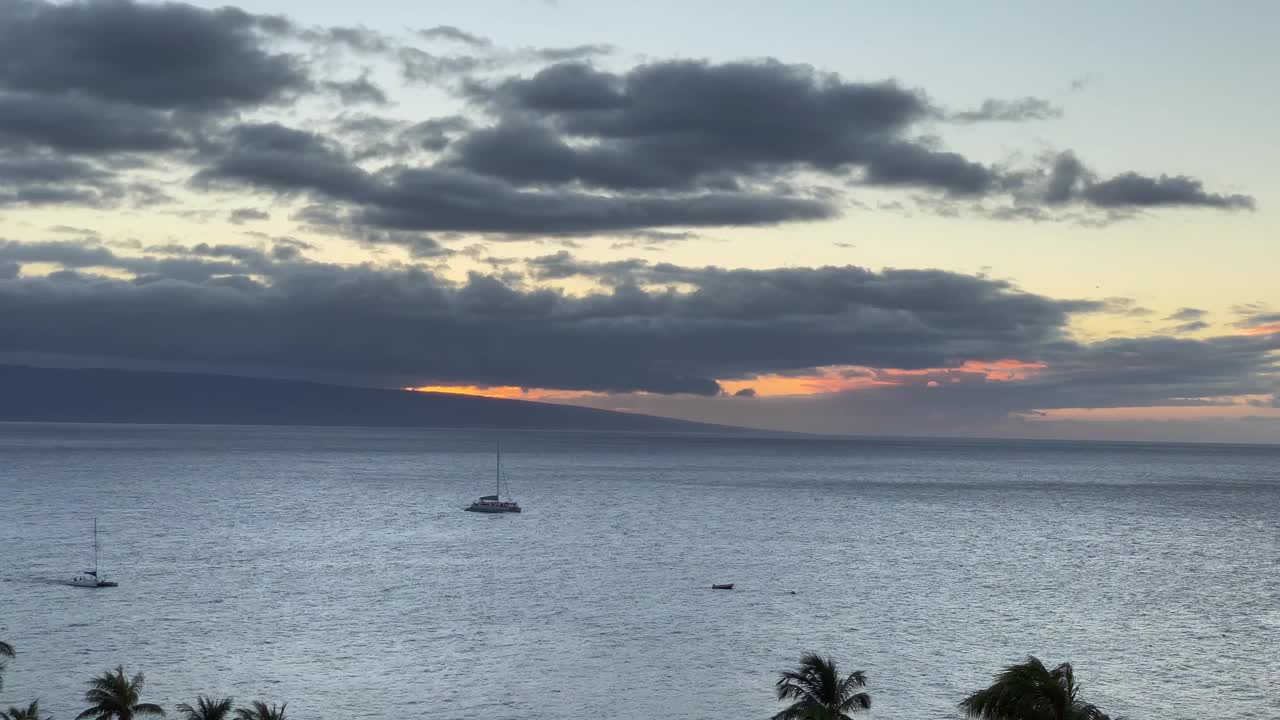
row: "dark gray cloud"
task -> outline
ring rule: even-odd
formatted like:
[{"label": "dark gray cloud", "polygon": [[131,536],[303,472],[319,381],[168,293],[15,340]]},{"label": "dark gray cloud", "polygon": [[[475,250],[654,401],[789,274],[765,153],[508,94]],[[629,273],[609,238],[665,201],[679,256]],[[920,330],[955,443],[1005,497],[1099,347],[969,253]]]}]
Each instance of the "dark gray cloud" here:
[{"label": "dark gray cloud", "polygon": [[348,203],[355,209],[339,218],[344,222],[384,229],[520,234],[589,233],[636,230],[668,226],[766,225],[792,220],[812,220],[830,217],[834,211],[822,201],[746,192],[700,192],[681,196],[632,194],[617,197],[565,189],[522,190],[503,180],[455,168],[424,168],[394,167],[375,174],[364,171],[338,146],[322,136],[274,124],[240,125],[229,134],[211,162],[195,177],[196,185],[234,183],[284,193],[310,192]]},{"label": "dark gray cloud", "polygon": [[456,115],[432,119],[420,122],[411,126],[403,131],[402,136],[409,145],[433,152],[441,151],[459,134],[472,128],[472,122],[465,117]]},{"label": "dark gray cloud", "polygon": [[[455,383],[714,396],[723,393],[717,380],[771,373],[803,377],[816,367],[851,366],[850,374],[884,384],[853,392],[786,402],[827,431],[918,432],[995,427],[1013,417],[1057,408],[1216,404],[1225,396],[1253,395],[1258,407],[1271,406],[1280,387],[1280,333],[1185,339],[1156,336],[1082,344],[1065,335],[1072,314],[1106,309],[1106,304],[1045,298],[988,278],[936,271],[874,271],[853,267],[732,270],[632,261],[593,264],[563,253],[536,259],[529,268],[540,278],[582,277],[603,283],[607,289],[578,296],[517,285],[479,274],[458,285],[422,271],[324,265],[260,249],[221,244],[159,246],[125,258],[100,243],[0,243],[0,355],[104,358],[134,366],[209,369],[305,377],[315,375],[374,384]],[[1016,381],[969,364],[1009,359],[1043,365]],[[57,263],[71,270],[44,277],[19,277],[23,263]],[[136,273],[135,280],[108,279],[85,272],[98,266]],[[776,398],[756,397],[751,407],[773,413],[780,407]],[[649,411],[679,412],[679,398]],[[857,425],[858,418],[872,418],[877,427]]]},{"label": "dark gray cloud", "polygon": [[231,212],[228,219],[232,224],[241,224],[252,221],[265,220],[271,219],[268,212],[252,208],[238,208]]},{"label": "dark gray cloud", "polygon": [[180,124],[167,112],[103,101],[83,95],[40,95],[0,92],[0,141],[11,146],[20,145],[41,146],[77,154],[102,154],[116,152],[155,152],[173,150],[189,144],[193,123]]},{"label": "dark gray cloud", "polygon": [[492,41],[484,37],[464,31],[455,26],[447,25],[440,25],[417,31],[420,36],[428,40],[444,40],[456,42],[476,48],[486,48],[492,46]]},{"label": "dark gray cloud", "polygon": [[1181,322],[1188,322],[1200,320],[1208,315],[1208,311],[1199,308],[1189,307],[1182,307],[1166,317],[1166,320]]},{"label": "dark gray cloud", "polygon": [[[69,241],[19,242],[0,240],[0,261],[15,262],[19,264],[36,263],[57,264],[70,271],[92,268],[114,269],[136,274],[139,283],[161,278],[195,282],[205,281],[219,275],[237,274],[247,269],[238,262],[222,262],[188,258],[169,258],[150,256],[136,257],[119,255],[104,245],[96,243],[86,244]],[[82,278],[78,273],[73,272],[69,277]],[[217,255],[205,253],[204,257],[217,257]]]},{"label": "dark gray cloud", "polygon": [[1198,332],[1210,328],[1210,324],[1203,319],[1208,316],[1208,311],[1199,308],[1189,307],[1182,307],[1164,318],[1167,321],[1175,323],[1169,331],[1175,334],[1186,334]]},{"label": "dark gray cloud", "polygon": [[734,397],[738,397],[749,398],[755,397],[757,393],[753,388],[743,388],[733,393]]},{"label": "dark gray cloud", "polygon": [[[0,352],[110,355],[154,363],[223,362],[228,370],[251,366],[282,372],[310,369],[399,385],[411,380],[502,384],[625,392],[718,394],[717,378],[842,363],[915,368],[953,365],[965,359],[1039,354],[1061,343],[1068,315],[1089,306],[1023,293],[1002,282],[938,271],[873,272],[855,267],[750,271],[635,264],[632,281],[620,281],[608,290],[577,297],[546,289],[519,289],[488,276],[475,275],[459,286],[424,272],[345,268],[302,262],[281,263],[256,250],[224,245],[160,246],[139,257],[123,257],[98,244],[43,243],[0,246],[0,262],[57,262],[71,269],[99,267],[126,269],[141,276],[132,282],[76,273],[1,281],[0,300],[8,310],[0,320]],[[668,281],[689,285],[687,293],[662,288]],[[601,272],[584,263],[580,272]]]},{"label": "dark gray cloud", "polygon": [[1237,323],[1240,327],[1253,328],[1280,324],[1280,313],[1266,311],[1258,308],[1258,310],[1245,313],[1243,318]]},{"label": "dark gray cloud", "polygon": [[1191,321],[1177,324],[1173,328],[1174,333],[1183,334],[1196,332],[1210,328],[1209,323],[1202,321]]},{"label": "dark gray cloud", "polygon": [[[432,53],[362,27],[303,28],[284,18],[228,8],[210,10],[177,3],[95,0],[66,3],[14,0],[0,7],[0,153],[50,163],[59,155],[95,158],[95,163],[63,166],[68,175],[57,182],[10,172],[0,182],[0,204],[146,205],[167,202],[168,196],[122,167],[192,167],[195,189],[234,184],[334,204],[343,223],[378,230],[490,233],[497,235],[638,233],[690,228],[773,224],[832,218],[853,201],[831,188],[865,187],[925,189],[935,211],[952,213],[993,200],[999,206],[978,211],[996,218],[1042,221],[1070,212],[1128,218],[1141,209],[1174,206],[1250,210],[1251,196],[1213,192],[1193,177],[1124,173],[1102,180],[1067,152],[1037,168],[1019,170],[976,161],[928,137],[929,125],[941,122],[1018,121],[1054,116],[1056,108],[1037,98],[986,101],[975,110],[949,114],[921,92],[893,82],[851,82],[808,66],[769,60],[745,62],[657,61],[610,73],[583,61],[614,51],[606,45],[504,49],[450,25],[423,30],[419,39],[462,43],[464,54]],[[263,121],[234,125],[294,99],[335,96],[344,104],[389,105],[393,99],[365,73],[353,79],[331,77],[346,51],[362,54],[361,60],[394,63],[413,82],[440,83],[469,102],[467,114],[410,121],[369,116],[339,117],[331,137]],[[538,67],[527,76],[504,74],[517,67]]]},{"label": "dark gray cloud", "polygon": [[[901,138],[910,127],[933,113],[925,96],[892,83],[850,84],[807,67],[773,61],[714,64],[690,61],[671,61],[639,66],[619,76],[577,63],[559,63],[528,77],[469,87],[470,96],[493,107],[503,120],[496,126],[458,143],[454,164],[523,182],[563,182],[567,178],[605,187],[649,187],[661,182],[677,188],[722,184],[746,177],[771,176],[803,168],[831,171],[865,166],[870,181],[971,191],[974,164],[947,153],[935,153]],[[504,161],[502,153],[526,143],[533,148]]]},{"label": "dark gray cloud", "polygon": [[574,46],[535,48],[526,52],[534,59],[545,62],[560,62],[589,60],[593,58],[612,54],[617,51],[614,46],[607,44],[583,44]]},{"label": "dark gray cloud", "polygon": [[321,48],[344,48],[364,55],[380,54],[392,51],[397,45],[394,41],[383,34],[363,27],[331,27],[327,28],[303,30],[297,33],[303,39],[316,44]]},{"label": "dark gray cloud", "polygon": [[341,102],[346,105],[353,105],[363,103],[378,105],[386,105],[390,103],[390,99],[382,88],[370,80],[367,73],[355,79],[343,81],[325,81],[320,84],[323,89],[336,95]]},{"label": "dark gray cloud", "polygon": [[993,122],[1019,122],[1059,118],[1063,114],[1061,109],[1047,100],[1033,97],[1027,97],[1014,100],[987,99],[978,109],[953,113],[947,116],[950,121],[964,123]]},{"label": "dark gray cloud", "polygon": [[309,87],[308,76],[299,57],[265,50],[262,37],[283,34],[291,25],[281,18],[255,15],[233,8],[207,10],[180,4],[145,4],[124,0],[92,0],[62,4],[32,0],[8,0],[0,6],[0,85],[14,90],[48,94],[75,93],[152,108],[205,110],[254,106],[279,100]]},{"label": "dark gray cloud", "polygon": [[274,123],[236,125],[213,152],[210,161],[193,179],[197,186],[221,183],[240,183],[284,193],[312,191],[335,198],[357,200],[368,194],[373,182],[370,175],[352,162],[340,145],[319,134],[298,130]]},{"label": "dark gray cloud", "polygon": [[114,173],[93,162],[69,157],[43,150],[19,149],[9,151],[0,145],[0,206],[79,205],[102,207],[113,205],[129,194],[128,185],[119,180]]},{"label": "dark gray cloud", "polygon": [[[1053,159],[1039,186],[1040,197],[1050,205],[1061,205],[1072,202],[1080,202],[1096,208],[1113,211],[1123,211],[1165,207],[1204,207],[1228,210],[1253,210],[1257,206],[1253,197],[1240,194],[1219,194],[1206,191],[1201,181],[1185,176],[1170,176],[1148,177],[1130,171],[1107,179],[1101,179],[1084,165],[1074,154],[1068,151],[1059,154]],[[1034,188],[1038,183],[1028,182]]]},{"label": "dark gray cloud", "polygon": [[490,110],[496,121],[462,137],[449,147],[445,163],[519,184],[544,186],[574,183],[613,191],[741,187],[755,183],[783,181],[798,171],[816,172],[872,186],[921,188],[963,198],[1014,198],[1021,204],[1002,209],[1007,219],[1052,219],[1048,207],[1072,202],[1108,212],[1163,206],[1194,206],[1236,209],[1253,207],[1249,196],[1208,193],[1200,182],[1187,176],[1150,178],[1132,172],[1099,181],[1070,153],[1062,153],[1046,169],[1016,170],[979,163],[918,135],[928,122],[939,119],[955,122],[1023,121],[1056,117],[1061,111],[1043,99],[989,100],[976,110],[952,113],[937,109],[923,93],[894,83],[851,83],[808,67],[767,60],[755,62],[662,61],[638,66],[620,74],[582,63],[560,62],[528,76],[466,83],[465,95]]},{"label": "dark gray cloud", "polygon": [[1091,204],[1104,208],[1136,208],[1182,206],[1200,206],[1224,209],[1255,209],[1255,201],[1252,197],[1241,194],[1222,194],[1207,192],[1201,181],[1185,176],[1170,176],[1148,177],[1129,172],[1086,186],[1082,192],[1084,198]]}]

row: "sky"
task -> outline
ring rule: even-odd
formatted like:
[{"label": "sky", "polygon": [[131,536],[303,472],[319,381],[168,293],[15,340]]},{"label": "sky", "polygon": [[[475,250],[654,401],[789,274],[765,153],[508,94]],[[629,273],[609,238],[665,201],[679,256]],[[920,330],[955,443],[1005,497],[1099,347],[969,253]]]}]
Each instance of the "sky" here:
[{"label": "sky", "polygon": [[1280,20],[1276,3],[983,3],[550,2],[314,3],[262,0],[242,4],[0,1],[0,363],[217,372],[561,402],[754,427],[824,433],[1280,443],[1280,143],[1280,98],[1271,90],[1280,52],[1271,35]]}]

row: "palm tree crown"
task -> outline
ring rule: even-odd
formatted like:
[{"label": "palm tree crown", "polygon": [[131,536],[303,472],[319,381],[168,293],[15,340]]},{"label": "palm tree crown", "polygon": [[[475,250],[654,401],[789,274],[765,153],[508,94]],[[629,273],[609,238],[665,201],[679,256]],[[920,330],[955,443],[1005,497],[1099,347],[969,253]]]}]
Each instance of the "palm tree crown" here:
[{"label": "palm tree crown", "polygon": [[143,674],[139,673],[130,678],[126,677],[123,666],[119,666],[113,671],[108,671],[88,682],[89,688],[85,695],[85,700],[90,704],[89,708],[78,715],[76,720],[84,720],[88,718],[95,720],[132,720],[136,716],[155,715],[164,717],[165,711],[157,704],[140,702],[139,697],[145,682]]},{"label": "palm tree crown", "polygon": [[12,707],[6,712],[0,712],[0,720],[41,720],[38,704],[38,699],[31,702],[27,708],[16,707]]},{"label": "palm tree crown", "polygon": [[990,687],[973,693],[960,703],[960,709],[970,718],[985,720],[1111,720],[1098,706],[1086,703],[1079,698],[1080,685],[1075,682],[1072,666],[1065,662],[1050,670],[1035,656],[1028,656],[1025,662],[1008,666],[995,677],[995,681]]},{"label": "palm tree crown", "polygon": [[269,706],[264,701],[254,701],[250,708],[238,708],[235,713],[236,720],[286,720],[285,711],[287,703],[283,703],[278,707],[273,704]]},{"label": "palm tree crown", "polygon": [[816,653],[806,653],[801,659],[799,667],[795,670],[782,672],[776,684],[776,694],[779,701],[795,701],[785,709],[773,716],[773,720],[849,720],[851,714],[869,709],[871,704],[869,694],[858,691],[866,685],[865,673],[858,671],[851,672],[842,678],[835,660],[829,657],[824,658]]},{"label": "palm tree crown", "polygon": [[233,699],[229,697],[216,700],[205,696],[197,696],[197,703],[195,707],[185,703],[181,703],[176,706],[177,711],[183,714],[184,720],[227,720],[232,713]]}]

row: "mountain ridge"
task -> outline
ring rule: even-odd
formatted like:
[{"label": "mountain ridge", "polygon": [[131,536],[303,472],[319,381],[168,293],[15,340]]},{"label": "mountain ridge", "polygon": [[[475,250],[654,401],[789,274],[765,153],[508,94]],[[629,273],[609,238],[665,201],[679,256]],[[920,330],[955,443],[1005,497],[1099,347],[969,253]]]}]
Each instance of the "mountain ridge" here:
[{"label": "mountain ridge", "polygon": [[472,428],[709,432],[737,432],[740,428],[654,416],[551,403],[456,394],[347,386],[308,381],[203,373],[97,368],[53,368],[24,365],[0,365],[0,421],[123,423]]}]

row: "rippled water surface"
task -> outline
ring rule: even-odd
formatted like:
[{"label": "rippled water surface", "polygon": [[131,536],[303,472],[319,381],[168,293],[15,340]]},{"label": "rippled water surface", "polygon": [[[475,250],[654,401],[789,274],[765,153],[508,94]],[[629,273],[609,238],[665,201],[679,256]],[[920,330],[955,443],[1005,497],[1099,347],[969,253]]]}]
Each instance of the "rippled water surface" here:
[{"label": "rippled water surface", "polygon": [[[0,636],[20,650],[5,674],[0,707],[35,698],[58,720],[74,718],[86,678],[117,662],[147,674],[149,698],[169,706],[203,692],[288,701],[291,718],[485,718],[662,720],[769,717],[773,679],[805,650],[819,649],[870,675],[874,718],[950,718],[961,696],[1027,653],[1075,664],[1089,699],[1129,718],[1277,718],[1280,701],[1280,448],[779,439],[507,432],[502,439],[509,486],[527,511],[519,516],[476,516],[460,508],[492,487],[494,435],[478,432],[287,428],[0,425]],[[59,583],[90,562],[93,516],[102,529],[102,567],[121,587],[87,591]],[[732,593],[707,590],[712,582],[736,582]]]}]

